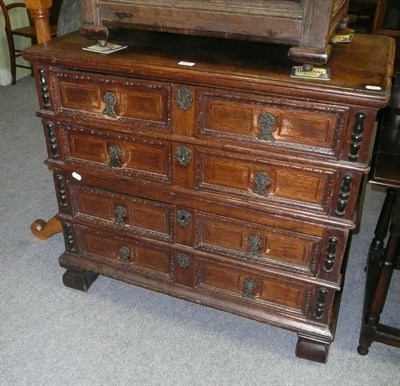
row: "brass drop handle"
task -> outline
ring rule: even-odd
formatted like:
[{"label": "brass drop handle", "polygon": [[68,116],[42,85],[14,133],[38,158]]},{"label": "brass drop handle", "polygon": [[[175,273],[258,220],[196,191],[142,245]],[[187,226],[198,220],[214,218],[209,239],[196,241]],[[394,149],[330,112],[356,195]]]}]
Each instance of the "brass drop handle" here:
[{"label": "brass drop handle", "polygon": [[192,157],[192,153],[191,153],[190,149],[185,146],[181,146],[177,148],[175,153],[175,157],[177,161],[180,166],[184,167],[188,166],[191,161]]},{"label": "brass drop handle", "polygon": [[114,212],[115,214],[115,224],[118,229],[123,229],[126,225],[124,221],[124,220],[127,216],[127,211],[125,207],[121,205],[117,205],[115,208]]},{"label": "brass drop handle", "polygon": [[110,159],[108,165],[109,167],[116,168],[121,168],[122,166],[122,151],[120,147],[115,145],[113,145],[109,147],[108,152]]},{"label": "brass drop handle", "polygon": [[259,257],[261,253],[260,251],[262,244],[262,240],[260,236],[256,235],[250,235],[248,239],[248,244],[249,248],[247,253],[249,256],[258,257]]},{"label": "brass drop handle", "polygon": [[123,246],[119,248],[119,261],[123,264],[128,264],[130,263],[131,251],[128,247],[124,246]]},{"label": "brass drop handle", "polygon": [[250,278],[246,278],[243,282],[243,289],[242,296],[245,297],[252,299],[256,298],[255,297],[255,291],[258,286],[257,282],[254,279]]},{"label": "brass drop handle", "polygon": [[117,96],[114,92],[110,91],[106,91],[103,97],[103,100],[105,104],[105,108],[103,109],[102,114],[113,118],[116,118],[117,116],[115,112],[115,108],[117,104],[118,100],[117,101]]},{"label": "brass drop handle", "polygon": [[276,125],[277,121],[276,117],[273,114],[269,113],[264,113],[266,114],[261,114],[258,119],[258,123],[260,128],[260,132],[257,139],[273,142],[275,141],[275,138],[273,134],[273,131]]},{"label": "brass drop handle", "polygon": [[254,178],[254,184],[253,193],[263,196],[268,196],[267,187],[270,185],[271,181],[270,177],[267,172],[263,171],[257,172]]}]

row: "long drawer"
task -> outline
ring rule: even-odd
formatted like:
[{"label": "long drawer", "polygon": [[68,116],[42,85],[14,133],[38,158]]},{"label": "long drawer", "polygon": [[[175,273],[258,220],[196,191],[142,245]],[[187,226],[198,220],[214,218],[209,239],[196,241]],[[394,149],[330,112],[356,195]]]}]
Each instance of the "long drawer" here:
[{"label": "long drawer", "polygon": [[179,199],[180,204],[176,205],[173,199],[165,197],[163,202],[110,192],[97,188],[85,186],[72,179],[68,179],[66,186],[66,196],[68,196],[69,208],[65,213],[80,223],[107,229],[111,232],[137,239],[143,238],[178,245],[201,252],[207,255],[216,255],[270,269],[277,269],[313,277],[338,283],[341,265],[348,234],[348,230],[309,223],[270,214],[266,212],[246,216],[234,212],[229,216],[219,210],[219,205],[207,205],[206,212],[199,203],[198,208],[183,204],[185,199]]},{"label": "long drawer", "polygon": [[138,183],[157,182],[176,190],[181,188],[191,190],[191,194],[212,194],[222,197],[230,197],[243,200],[257,206],[271,205],[317,213],[323,215],[352,220],[359,188],[363,175],[362,171],[316,166],[288,161],[275,160],[270,157],[255,158],[250,155],[235,154],[231,152],[217,151],[203,147],[174,142],[93,129],[89,127],[64,124],[59,124],[62,145],[59,148],[59,159],[78,168],[83,167],[101,172],[112,173],[116,176],[134,178]]},{"label": "long drawer", "polygon": [[52,72],[50,78],[53,85],[53,110],[64,119],[72,119],[77,123],[91,121],[95,124],[104,127],[113,126],[113,130],[155,135],[182,135],[212,146],[216,144],[269,152],[295,154],[305,157],[366,163],[368,150],[368,139],[371,134],[373,125],[373,115],[367,110],[353,110],[346,106],[307,101],[273,95],[257,94],[217,88],[210,88],[174,83],[99,75],[91,73],[62,70]]},{"label": "long drawer", "polygon": [[269,273],[237,264],[231,265],[217,259],[202,257],[195,253],[183,253],[173,246],[161,248],[151,242],[123,237],[112,236],[103,231],[81,226],[70,222],[64,222],[64,227],[68,229],[72,242],[67,248],[67,254],[79,256],[78,264],[89,269],[96,265],[100,271],[118,273],[121,278],[128,281],[132,278],[144,278],[151,281],[154,286],[163,292],[168,292],[167,287],[186,287],[190,291],[192,297],[200,299],[196,293],[208,295],[237,304],[244,313],[252,314],[252,309],[263,310],[266,314],[273,313],[295,318],[296,322],[308,320],[317,323],[328,323],[330,316],[330,309],[337,289],[327,283],[317,283],[275,273]]}]

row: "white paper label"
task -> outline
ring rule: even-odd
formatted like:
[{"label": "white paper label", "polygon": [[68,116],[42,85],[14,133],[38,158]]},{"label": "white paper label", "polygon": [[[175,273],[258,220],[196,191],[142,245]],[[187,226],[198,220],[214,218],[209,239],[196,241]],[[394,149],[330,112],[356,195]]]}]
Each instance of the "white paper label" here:
[{"label": "white paper label", "polygon": [[183,61],[181,61],[177,63],[179,64],[177,65],[183,66],[192,67],[196,64],[193,62]]},{"label": "white paper label", "polygon": [[76,172],[73,172],[72,175],[72,177],[79,181],[81,181],[82,177],[81,175]]}]

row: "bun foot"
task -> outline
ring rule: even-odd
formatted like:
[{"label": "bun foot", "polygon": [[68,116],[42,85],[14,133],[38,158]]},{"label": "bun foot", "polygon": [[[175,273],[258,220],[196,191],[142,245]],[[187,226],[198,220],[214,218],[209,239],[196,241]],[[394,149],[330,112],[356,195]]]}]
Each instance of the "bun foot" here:
[{"label": "bun foot", "polygon": [[69,269],[67,269],[63,276],[63,284],[68,287],[82,291],[87,292],[92,284],[97,278],[99,275],[96,273],[89,271],[84,271]]},{"label": "bun foot", "polygon": [[63,228],[61,222],[55,217],[53,217],[47,222],[41,219],[38,219],[32,223],[30,228],[32,233],[37,239],[42,240],[46,240],[51,237],[55,234],[62,232]]},{"label": "bun foot", "polygon": [[314,340],[309,338],[299,337],[296,348],[296,356],[305,359],[320,363],[325,363],[327,362],[330,344],[323,342]]}]

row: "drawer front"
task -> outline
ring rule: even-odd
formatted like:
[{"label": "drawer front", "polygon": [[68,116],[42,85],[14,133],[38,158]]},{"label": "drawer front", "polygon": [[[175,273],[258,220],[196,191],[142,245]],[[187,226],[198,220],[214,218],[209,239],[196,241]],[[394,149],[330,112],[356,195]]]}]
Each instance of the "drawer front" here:
[{"label": "drawer front", "polygon": [[313,156],[325,156],[337,159],[344,139],[348,113],[348,108],[293,100],[261,96],[257,98],[252,95],[203,90],[198,92],[199,104],[197,122],[197,133],[198,137],[214,138],[231,142],[235,145],[261,149],[280,151],[283,149]]},{"label": "drawer front", "polygon": [[165,182],[170,182],[172,174],[171,169],[171,162],[172,144],[166,141],[150,140],[138,137],[128,135],[124,135],[111,132],[91,129],[87,127],[78,127],[74,125],[60,124],[62,140],[63,144],[59,152],[59,158],[76,164],[87,166],[95,170],[106,170],[125,175],[140,178]]},{"label": "drawer front", "polygon": [[174,206],[158,202],[106,192],[96,189],[75,185],[71,185],[71,194],[74,200],[73,209],[73,216],[78,219],[85,222],[115,229],[137,235],[169,242],[173,242],[174,236]]},{"label": "drawer front", "polygon": [[311,276],[315,276],[328,280],[337,281],[347,239],[347,232],[314,225],[302,229],[300,224],[287,219],[283,227],[279,228],[274,225],[274,219],[265,215],[265,222],[270,221],[270,226],[242,221],[212,214],[197,212],[195,216],[195,248],[204,251],[254,263],[258,265],[274,267]]},{"label": "drawer front", "polygon": [[101,262],[123,268],[127,270],[134,270],[152,276],[156,276],[165,279],[171,280],[172,276],[171,272],[171,252],[167,249],[158,247],[144,242],[127,238],[112,237],[111,235],[88,228],[74,225],[74,234],[75,252],[84,258],[92,259]]},{"label": "drawer front", "polygon": [[57,113],[61,113],[79,120],[85,121],[89,118],[103,121],[103,125],[128,125],[137,129],[150,129],[165,131],[170,131],[170,113],[169,109],[170,103],[171,87],[167,84],[156,82],[133,79],[126,79],[110,76],[106,76],[80,72],[59,71],[51,74],[57,91],[54,108]]},{"label": "drawer front", "polygon": [[106,228],[111,232],[130,237],[152,239],[191,248],[215,256],[221,256],[238,261],[251,263],[261,268],[276,268],[337,283],[339,279],[341,266],[348,235],[348,230],[319,225],[281,216],[272,215],[265,211],[260,212],[237,208],[233,213],[209,202],[205,208],[204,203],[189,198],[190,205],[183,205],[187,197],[180,195],[171,195],[164,191],[149,200],[147,192],[139,192],[140,198],[129,193],[131,182],[120,182],[118,186],[125,194],[111,192],[113,184],[107,185],[106,180],[99,181],[84,174],[81,181],[65,176],[63,186],[63,195],[70,208],[62,213],[90,226]]},{"label": "drawer front", "polygon": [[[233,268],[216,262],[205,260],[200,260],[197,275],[197,288],[213,295],[227,298],[235,301],[244,303],[249,306],[258,306],[268,310],[314,321],[326,323],[330,316],[330,310],[335,291],[322,287],[288,278],[275,275],[261,274],[256,272],[238,268]],[[323,303],[322,307],[319,307],[319,303]]]},{"label": "drawer front", "polygon": [[313,211],[325,213],[329,213],[331,194],[333,189],[337,171],[331,169],[313,168],[265,159],[260,160],[259,162],[226,154],[217,154],[204,149],[198,149],[197,156],[197,189],[227,195],[231,195],[258,201],[260,203],[272,203],[285,206],[300,207]]}]

